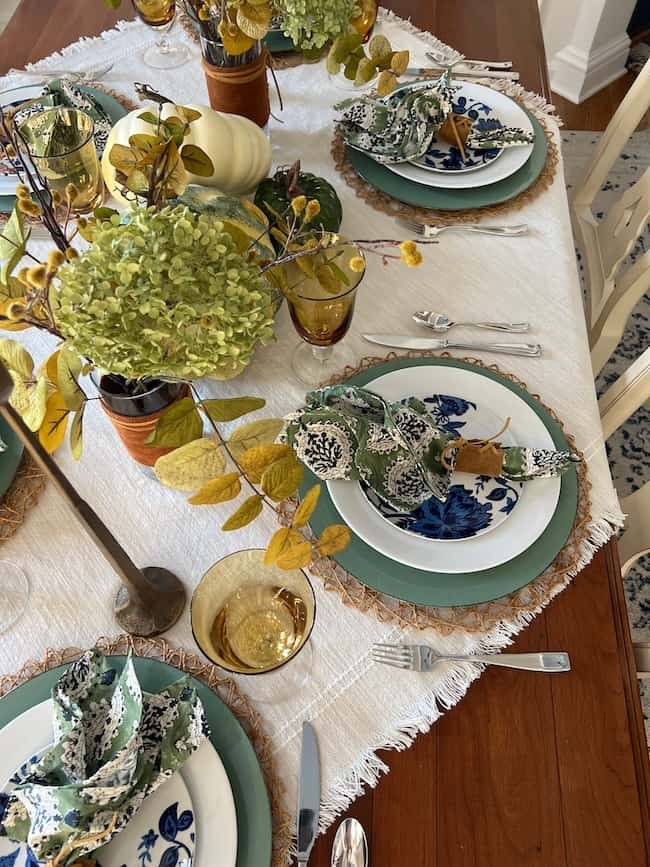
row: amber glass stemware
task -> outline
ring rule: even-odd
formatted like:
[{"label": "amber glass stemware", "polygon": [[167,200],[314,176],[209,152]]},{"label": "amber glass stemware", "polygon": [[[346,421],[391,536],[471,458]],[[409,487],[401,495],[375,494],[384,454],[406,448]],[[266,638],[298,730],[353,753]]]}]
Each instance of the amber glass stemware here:
[{"label": "amber glass stemware", "polygon": [[190,56],[187,46],[177,42],[171,43],[166,35],[174,23],[176,12],[176,0],[131,0],[138,15],[144,23],[158,31],[160,35],[155,45],[151,46],[145,50],[143,57],[145,64],[155,69],[170,69],[181,65],[188,61]]},{"label": "amber glass stemware", "polygon": [[292,365],[294,373],[303,384],[312,387],[324,381],[354,359],[339,344],[348,332],[354,311],[357,291],[365,272],[352,270],[349,263],[354,258],[363,260],[358,249],[352,246],[340,248],[331,248],[321,255],[333,263],[345,278],[339,281],[338,288],[324,285],[318,279],[307,276],[297,268],[289,270],[289,288],[286,295],[292,321],[303,342],[299,344],[293,354]]}]

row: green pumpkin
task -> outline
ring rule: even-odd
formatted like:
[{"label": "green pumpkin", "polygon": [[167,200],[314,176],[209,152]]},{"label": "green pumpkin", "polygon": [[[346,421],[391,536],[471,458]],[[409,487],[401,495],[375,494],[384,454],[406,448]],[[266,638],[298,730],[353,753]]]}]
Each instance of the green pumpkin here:
[{"label": "green pumpkin", "polygon": [[289,168],[280,168],[273,177],[263,180],[258,187],[254,200],[256,205],[265,212],[272,222],[274,218],[274,211],[281,214],[287,210],[292,199],[301,195],[306,196],[307,200],[316,199],[320,205],[320,212],[310,221],[306,225],[332,232],[338,232],[342,219],[342,206],[334,187],[325,179],[312,174],[300,171],[300,162],[298,161]]}]

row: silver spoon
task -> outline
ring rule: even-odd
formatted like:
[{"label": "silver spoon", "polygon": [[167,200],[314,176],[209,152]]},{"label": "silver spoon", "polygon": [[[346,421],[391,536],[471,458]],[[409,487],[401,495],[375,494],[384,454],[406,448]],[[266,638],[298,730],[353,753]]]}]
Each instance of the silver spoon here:
[{"label": "silver spoon", "polygon": [[528,322],[511,323],[487,322],[456,322],[451,320],[446,314],[429,311],[417,311],[412,317],[415,322],[437,333],[445,333],[455,326],[468,326],[503,332],[510,332],[519,333],[528,331],[530,326]]},{"label": "silver spoon", "polygon": [[337,830],[332,850],[331,861],[332,867],[368,867],[368,846],[365,832],[359,821],[353,818],[347,818],[342,821]]}]

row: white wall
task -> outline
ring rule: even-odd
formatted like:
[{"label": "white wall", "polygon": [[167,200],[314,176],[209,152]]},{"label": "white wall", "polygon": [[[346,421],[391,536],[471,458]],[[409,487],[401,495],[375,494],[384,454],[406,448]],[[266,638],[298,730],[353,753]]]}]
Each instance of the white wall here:
[{"label": "white wall", "polygon": [[0,31],[1,33],[13,14],[20,0],[0,0]]},{"label": "white wall", "polygon": [[551,89],[575,103],[580,103],[625,73],[625,64],[629,50],[630,41],[626,29],[635,5],[635,0],[538,0],[550,73]]}]

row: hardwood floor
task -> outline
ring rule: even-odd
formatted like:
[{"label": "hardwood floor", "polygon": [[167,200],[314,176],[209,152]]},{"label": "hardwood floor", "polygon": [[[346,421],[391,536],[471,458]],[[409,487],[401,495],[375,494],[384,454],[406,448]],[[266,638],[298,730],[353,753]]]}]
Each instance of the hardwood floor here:
[{"label": "hardwood floor", "polygon": [[[552,93],[552,101],[564,122],[564,128],[570,130],[577,130],[600,131],[604,130],[636,77],[628,73],[579,105],[575,105],[557,94]],[[642,120],[639,129],[647,129],[650,125],[650,111]]]}]

